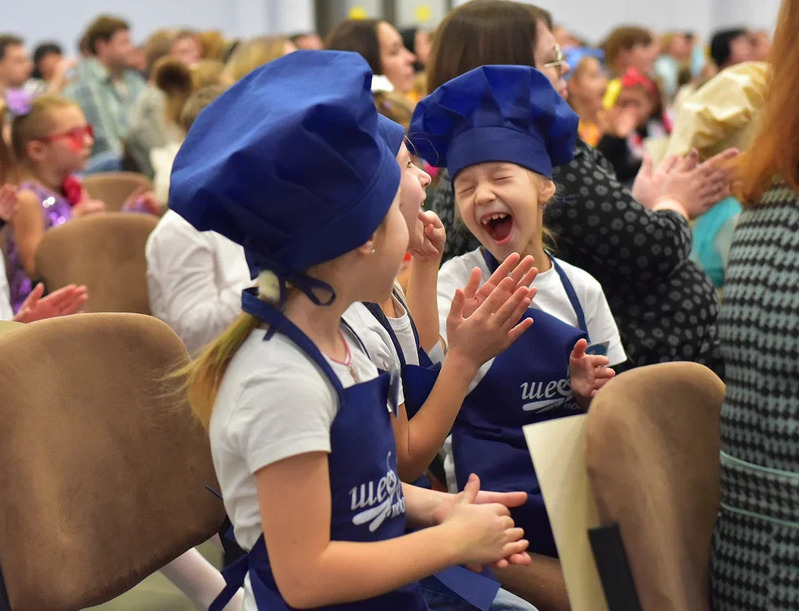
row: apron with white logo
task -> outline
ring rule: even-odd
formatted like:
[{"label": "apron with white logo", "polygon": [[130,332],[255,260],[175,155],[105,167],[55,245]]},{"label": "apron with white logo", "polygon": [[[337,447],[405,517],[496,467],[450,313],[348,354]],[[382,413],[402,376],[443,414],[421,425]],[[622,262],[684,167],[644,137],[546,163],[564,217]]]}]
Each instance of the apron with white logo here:
[{"label": "apron with white logo", "polygon": [[[463,489],[471,472],[479,475],[482,489],[502,492],[523,491],[528,492],[528,500],[523,506],[510,510],[516,525],[522,527],[530,544],[529,551],[555,557],[557,552],[541,492],[522,430],[524,425],[576,414],[580,409],[572,394],[569,379],[569,357],[577,341],[588,336],[584,313],[573,287],[565,272],[551,256],[551,262],[562,283],[577,316],[580,328],[574,327],[547,313],[532,307],[522,316],[532,318],[535,322],[521,337],[495,359],[485,376],[465,399],[452,433],[452,448],[456,479],[459,489]],[[485,251],[485,259],[490,270],[495,270],[498,264],[491,254]]]},{"label": "apron with white logo", "polygon": [[[434,386],[441,366],[433,363],[421,347],[418,333],[407,306],[399,295],[395,295],[408,313],[416,345],[420,366],[407,363],[402,347],[387,317],[378,304],[363,303],[388,334],[400,361],[406,412],[409,420],[413,418],[426,401]],[[466,605],[481,611],[490,609],[499,589],[500,585],[489,571],[485,570],[481,575],[459,565],[448,568],[422,580],[421,585],[426,589],[460,599]],[[423,488],[431,489],[431,484],[427,477],[423,474],[413,484]]]},{"label": "apron with white logo", "polygon": [[[319,367],[337,392],[340,402],[339,409],[330,429],[331,451],[328,457],[331,500],[331,541],[373,542],[403,536],[406,524],[405,502],[397,470],[396,450],[390,414],[386,408],[390,381],[390,375],[384,372],[374,379],[345,388],[317,347],[280,312],[248,290],[244,292],[242,300],[243,310],[270,324],[273,329],[289,338]],[[228,585],[210,607],[210,611],[221,610],[243,584],[248,573],[258,609],[273,611],[287,611],[292,609],[281,596],[274,578],[263,534],[251,551],[222,571]],[[364,601],[326,606],[319,609],[347,611],[390,609],[421,611],[427,610],[418,582]]]}]

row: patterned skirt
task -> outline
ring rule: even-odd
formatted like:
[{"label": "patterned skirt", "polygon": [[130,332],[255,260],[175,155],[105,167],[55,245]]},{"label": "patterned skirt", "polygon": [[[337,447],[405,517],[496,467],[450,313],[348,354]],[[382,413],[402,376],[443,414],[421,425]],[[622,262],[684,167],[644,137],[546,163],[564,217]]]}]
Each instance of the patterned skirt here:
[{"label": "patterned skirt", "polygon": [[722,453],[722,505],[715,529],[711,562],[713,599],[715,611],[799,611],[799,475],[765,468],[745,462]]}]

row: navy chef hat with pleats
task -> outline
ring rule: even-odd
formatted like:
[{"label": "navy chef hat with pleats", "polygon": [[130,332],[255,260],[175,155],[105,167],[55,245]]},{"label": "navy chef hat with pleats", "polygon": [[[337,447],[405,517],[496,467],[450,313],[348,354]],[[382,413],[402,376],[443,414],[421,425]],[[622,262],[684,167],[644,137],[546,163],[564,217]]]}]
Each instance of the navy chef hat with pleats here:
[{"label": "navy chef hat with pleats", "polygon": [[370,88],[372,74],[366,61],[357,53],[336,51],[298,51],[271,62],[247,75],[199,114],[174,162],[170,188],[170,207],[199,230],[214,230],[244,247],[253,277],[263,269],[274,272],[284,290],[287,281],[309,294],[304,269],[339,256],[367,242],[385,217],[401,183],[399,167],[378,125],[378,118]]},{"label": "navy chef hat with pleats", "polygon": [[405,129],[399,124],[389,119],[380,113],[378,116],[378,128],[380,135],[389,148],[389,149],[396,158],[403,143],[405,138]]},{"label": "navy chef hat with pleats", "polygon": [[553,167],[567,163],[572,160],[579,119],[542,73],[529,66],[487,65],[472,70],[447,82],[419,102],[414,111],[409,131],[409,138],[417,154],[433,166],[447,168],[452,179],[461,170],[472,165],[491,161],[512,162],[551,179]]}]

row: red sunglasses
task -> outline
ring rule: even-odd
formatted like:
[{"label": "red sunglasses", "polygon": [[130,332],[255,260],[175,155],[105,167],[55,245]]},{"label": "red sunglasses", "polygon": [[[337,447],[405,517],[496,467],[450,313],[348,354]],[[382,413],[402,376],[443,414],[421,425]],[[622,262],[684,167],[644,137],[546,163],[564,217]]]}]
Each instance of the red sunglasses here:
[{"label": "red sunglasses", "polygon": [[62,139],[67,139],[69,147],[76,152],[80,151],[84,146],[84,140],[87,135],[92,138],[94,137],[93,127],[88,124],[83,126],[74,128],[70,130],[63,132],[49,135],[39,139],[41,141],[47,143],[53,142]]}]

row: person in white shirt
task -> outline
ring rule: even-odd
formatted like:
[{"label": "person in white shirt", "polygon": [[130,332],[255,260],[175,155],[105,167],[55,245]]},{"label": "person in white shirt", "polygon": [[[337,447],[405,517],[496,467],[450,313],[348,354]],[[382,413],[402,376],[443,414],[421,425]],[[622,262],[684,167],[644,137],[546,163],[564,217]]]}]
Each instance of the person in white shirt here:
[{"label": "person in white shirt", "polygon": [[228,326],[240,311],[241,291],[252,283],[243,248],[218,233],[198,231],[171,209],[161,218],[146,243],[147,275],[151,313],[169,325],[183,341],[190,353],[195,354]]}]

